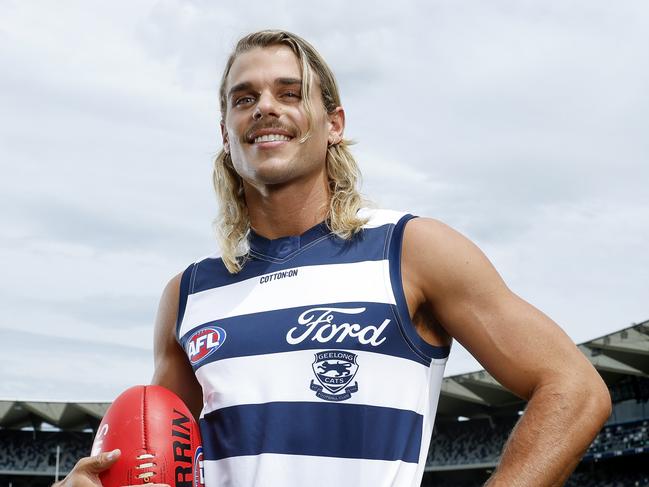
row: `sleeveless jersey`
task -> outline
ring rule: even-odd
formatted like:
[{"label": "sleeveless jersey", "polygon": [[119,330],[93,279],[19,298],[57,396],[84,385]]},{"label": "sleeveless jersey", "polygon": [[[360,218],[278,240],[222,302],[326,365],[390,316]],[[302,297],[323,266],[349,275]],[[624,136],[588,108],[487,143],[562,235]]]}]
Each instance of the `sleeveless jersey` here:
[{"label": "sleeveless jersey", "polygon": [[449,347],[433,347],[420,338],[410,320],[400,274],[401,243],[405,224],[413,216],[386,210],[361,210],[360,215],[369,219],[363,230],[347,241],[335,236],[323,222],[301,235],[269,240],[251,232],[249,259],[238,274],[230,275],[219,257],[206,258],[189,266],[182,276],[177,336],[202,387],[204,406],[200,416],[205,487],[330,487],[416,487],[421,483]]}]

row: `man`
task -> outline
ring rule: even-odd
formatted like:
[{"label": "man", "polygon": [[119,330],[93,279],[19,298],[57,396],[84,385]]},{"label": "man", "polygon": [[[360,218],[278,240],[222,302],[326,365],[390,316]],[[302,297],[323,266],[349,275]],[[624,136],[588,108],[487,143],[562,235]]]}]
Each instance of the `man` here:
[{"label": "man", "polygon": [[[417,486],[421,480],[443,373],[452,337],[460,341],[500,383],[530,403],[507,443],[488,486],[554,486],[563,484],[610,413],[609,393],[596,371],[555,323],[509,290],[479,248],[441,222],[388,211],[364,209],[356,189],[357,167],[343,136],[345,119],[333,74],[312,46],[291,33],[265,30],[242,38],[228,62],[221,85],[223,150],[215,160],[214,181],[221,212],[218,233],[222,256],[200,260],[170,281],[162,296],[156,324],[154,382],[177,392],[201,421],[207,487],[280,485]],[[81,460],[62,486],[98,485],[95,473],[112,465],[117,456]]]}]

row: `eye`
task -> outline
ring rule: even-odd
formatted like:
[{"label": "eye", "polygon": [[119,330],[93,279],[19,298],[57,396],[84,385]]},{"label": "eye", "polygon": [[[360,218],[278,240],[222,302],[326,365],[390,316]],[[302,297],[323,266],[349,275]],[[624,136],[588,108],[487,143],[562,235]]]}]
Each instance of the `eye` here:
[{"label": "eye", "polygon": [[286,91],[288,92],[284,92],[283,96],[287,98],[289,98],[300,99],[301,97],[299,92],[291,91]]},{"label": "eye", "polygon": [[245,105],[254,102],[254,98],[251,96],[247,95],[235,99],[234,101],[234,105],[237,106]]}]

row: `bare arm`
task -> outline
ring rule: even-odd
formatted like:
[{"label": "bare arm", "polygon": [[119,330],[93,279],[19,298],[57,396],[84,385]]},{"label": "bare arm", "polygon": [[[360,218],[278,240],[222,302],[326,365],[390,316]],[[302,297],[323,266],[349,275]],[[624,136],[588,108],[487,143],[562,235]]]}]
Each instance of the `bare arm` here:
[{"label": "bare arm", "polygon": [[[179,292],[181,275],[177,275],[169,282],[163,293],[156,318],[154,340],[155,373],[151,383],[164,386],[178,394],[188,406],[194,415],[198,417],[202,404],[200,387],[183,352],[175,338],[175,327],[178,310]],[[101,487],[99,473],[109,468],[119,459],[120,453],[117,449],[112,456],[107,451],[95,457],[88,457],[80,459],[67,477],[52,487]],[[151,487],[169,487],[165,484],[151,484]]]},{"label": "bare arm", "polygon": [[185,354],[175,337],[175,330],[178,311],[181,273],[170,280],[163,292],[156,317],[154,337],[154,355],[155,369],[152,384],[160,385],[169,389],[177,394],[185,403],[197,419],[202,407],[202,395],[201,388],[196,378]]},{"label": "bare arm", "polygon": [[403,266],[404,284],[411,310],[424,309],[431,313],[446,331],[466,347],[501,384],[520,397],[529,401],[525,413],[514,430],[504,450],[499,466],[487,485],[508,487],[559,486],[564,483],[610,414],[610,398],[607,388],[597,372],[564,332],[548,317],[509,290],[489,261],[478,248],[465,238],[442,223],[433,220],[417,219],[408,223],[404,237]]}]

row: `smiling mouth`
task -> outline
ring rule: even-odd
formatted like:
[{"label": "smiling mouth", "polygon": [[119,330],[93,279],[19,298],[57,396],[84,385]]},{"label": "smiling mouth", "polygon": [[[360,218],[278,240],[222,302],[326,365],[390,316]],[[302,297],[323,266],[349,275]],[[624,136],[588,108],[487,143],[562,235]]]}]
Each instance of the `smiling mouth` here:
[{"label": "smiling mouth", "polygon": [[291,137],[285,135],[277,134],[267,134],[255,138],[252,142],[256,144],[259,143],[267,142],[284,141],[290,141]]}]

